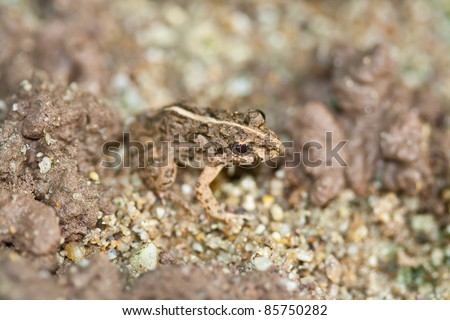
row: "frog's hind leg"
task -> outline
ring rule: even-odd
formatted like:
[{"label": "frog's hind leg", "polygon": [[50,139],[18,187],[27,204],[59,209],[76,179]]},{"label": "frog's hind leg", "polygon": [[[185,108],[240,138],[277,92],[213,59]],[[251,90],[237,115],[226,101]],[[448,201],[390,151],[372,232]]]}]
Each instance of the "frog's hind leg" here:
[{"label": "frog's hind leg", "polygon": [[164,205],[164,203],[166,199],[172,201],[172,202],[177,204],[187,213],[198,215],[192,207],[193,206],[175,192],[171,190],[165,190],[167,191],[160,192],[159,196],[160,198]]},{"label": "frog's hind leg", "polygon": [[225,165],[215,167],[205,167],[203,170],[195,187],[196,197],[208,215],[213,218],[219,220],[224,221],[228,223],[240,217],[234,213],[226,212],[216,199],[210,187],[210,183],[215,179]]},{"label": "frog's hind leg", "polygon": [[161,200],[165,205],[164,196],[164,192],[170,188],[175,181],[177,172],[177,167],[174,161],[173,156],[171,156],[170,151],[168,155],[164,156],[162,153],[155,149],[150,148],[147,157],[147,161],[144,168],[139,168],[139,175],[146,186],[152,190]]},{"label": "frog's hind leg", "polygon": [[188,213],[195,213],[190,204],[174,191],[170,189],[175,180],[177,171],[177,167],[175,164],[168,167],[162,168],[155,173],[154,174],[151,179],[152,189],[158,198],[160,199],[163,206],[167,206],[166,200],[172,201],[174,203],[178,204],[182,209]]}]

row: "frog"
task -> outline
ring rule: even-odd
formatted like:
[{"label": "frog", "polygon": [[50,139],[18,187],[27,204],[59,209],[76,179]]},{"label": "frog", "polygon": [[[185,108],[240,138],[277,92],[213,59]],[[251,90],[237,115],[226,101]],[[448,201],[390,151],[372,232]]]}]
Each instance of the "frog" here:
[{"label": "frog", "polygon": [[207,214],[213,219],[228,222],[236,217],[235,213],[227,212],[215,197],[210,185],[225,167],[236,166],[253,166],[266,161],[272,160],[281,155],[284,149],[283,143],[277,135],[267,127],[264,113],[257,109],[250,109],[245,112],[234,111],[234,112],[208,107],[201,107],[193,103],[184,102],[168,105],[155,112],[148,111],[140,114],[130,126],[130,136],[144,144],[146,148],[147,154],[144,161],[139,160],[139,169],[140,175],[149,187],[159,195],[163,195],[174,183],[179,168],[188,166],[198,168],[202,170],[194,189],[195,197]]}]

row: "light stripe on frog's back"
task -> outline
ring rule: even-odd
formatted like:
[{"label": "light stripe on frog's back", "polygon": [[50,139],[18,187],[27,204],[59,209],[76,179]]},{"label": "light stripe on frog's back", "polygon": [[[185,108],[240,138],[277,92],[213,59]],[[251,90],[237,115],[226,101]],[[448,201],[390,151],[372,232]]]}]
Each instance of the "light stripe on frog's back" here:
[{"label": "light stripe on frog's back", "polygon": [[262,132],[259,130],[231,121],[218,120],[216,118],[200,114],[193,113],[192,111],[186,109],[179,106],[171,106],[165,108],[164,111],[171,111],[176,113],[185,118],[191,119],[200,123],[208,123],[220,124],[237,127],[241,129],[246,131],[250,131],[259,136],[263,138],[265,137],[266,133]]}]

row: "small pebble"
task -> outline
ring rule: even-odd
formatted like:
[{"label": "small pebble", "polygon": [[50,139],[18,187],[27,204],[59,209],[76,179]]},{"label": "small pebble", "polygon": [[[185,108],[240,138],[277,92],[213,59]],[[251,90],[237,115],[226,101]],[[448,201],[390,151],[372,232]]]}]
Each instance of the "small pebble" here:
[{"label": "small pebble", "polygon": [[261,256],[260,257],[256,257],[254,260],[254,263],[256,270],[261,271],[267,271],[273,264],[272,260],[271,260],[268,258]]},{"label": "small pebble", "polygon": [[242,205],[243,208],[247,211],[252,211],[256,209],[256,205],[254,197],[251,195],[246,195],[244,198]]},{"label": "small pebble", "polygon": [[340,280],[342,272],[342,268],[340,262],[334,257],[335,256],[330,254],[326,256],[325,264],[326,274],[328,278],[329,279],[334,283],[338,283]]},{"label": "small pebble", "polygon": [[272,195],[266,194],[262,197],[262,202],[264,207],[266,208],[270,208],[275,201],[275,199]]},{"label": "small pebble", "polygon": [[74,262],[78,262],[85,258],[85,250],[84,248],[79,246],[77,242],[69,242],[64,248],[67,254],[67,258],[68,258]]},{"label": "small pebble", "polygon": [[203,247],[200,243],[196,242],[194,242],[192,246],[192,247],[194,251],[202,253],[204,251]]},{"label": "small pebble", "polygon": [[14,226],[10,226],[9,229],[10,234],[14,235],[15,233],[16,235],[17,230]]},{"label": "small pebble", "polygon": [[163,218],[166,212],[164,208],[160,207],[157,207],[156,210],[156,214],[158,218],[159,219]]},{"label": "small pebble", "polygon": [[221,242],[221,238],[217,236],[213,236],[209,238],[208,238],[206,243],[208,244],[206,245],[212,249],[216,249],[219,248]]},{"label": "small pebble", "polygon": [[81,259],[78,263],[79,266],[83,268],[84,268],[88,267],[90,263],[88,259],[82,258],[84,259]]},{"label": "small pebble", "polygon": [[44,137],[47,144],[47,145],[51,145],[51,144],[56,142],[56,140],[52,138],[50,134],[46,133]]},{"label": "small pebble", "polygon": [[117,258],[117,254],[116,250],[112,249],[109,249],[107,252],[107,254],[110,260],[113,260]]},{"label": "small pebble", "polygon": [[73,199],[76,200],[81,201],[83,198],[82,194],[78,193],[73,193],[72,196]]},{"label": "small pebble", "polygon": [[284,182],[281,180],[272,180],[270,184],[270,191],[273,196],[277,197],[281,197],[283,196]]},{"label": "small pebble", "polygon": [[282,238],[280,234],[280,233],[275,231],[275,232],[272,233],[271,236],[273,239],[274,240],[277,242],[279,242]]},{"label": "small pebble", "polygon": [[191,195],[193,190],[192,191],[192,186],[188,184],[183,184],[181,187],[182,193],[185,195]]},{"label": "small pebble", "polygon": [[140,273],[156,269],[158,261],[158,249],[153,243],[149,243],[145,245],[130,258],[130,264],[133,269],[138,273]]},{"label": "small pebble", "polygon": [[253,191],[257,189],[255,180],[250,176],[246,176],[241,182],[241,186],[243,190],[248,191]]},{"label": "small pebble", "polygon": [[280,284],[284,285],[289,292],[291,292],[295,290],[298,286],[296,282],[292,280],[286,279],[281,279],[280,282]]},{"label": "small pebble", "polygon": [[19,85],[26,91],[30,91],[32,88],[32,87],[31,83],[27,80],[22,80],[24,81],[21,81]]},{"label": "small pebble", "polygon": [[282,220],[284,216],[283,209],[278,204],[274,204],[271,208],[270,211],[272,218],[275,221],[280,221]]},{"label": "small pebble", "polygon": [[297,254],[297,259],[301,261],[307,262],[311,262],[312,261],[314,257],[314,253],[312,251],[300,250]]},{"label": "small pebble", "polygon": [[419,233],[426,236],[431,239],[436,239],[438,236],[438,227],[434,218],[431,214],[422,214],[420,215],[416,215],[412,217],[411,222],[411,226],[413,230],[417,233]]},{"label": "small pebble", "polygon": [[130,245],[124,243],[120,243],[117,248],[118,250],[122,252],[126,252],[130,249]]},{"label": "small pebble", "polygon": [[249,242],[245,244],[244,247],[245,251],[249,252],[254,250],[254,245],[251,243]]},{"label": "small pebble", "polygon": [[232,261],[232,256],[231,254],[226,252],[223,252],[217,256],[217,260],[222,263],[227,264],[231,263]]},{"label": "small pebble", "polygon": [[259,235],[263,233],[266,229],[265,225],[261,224],[259,224],[255,230],[255,233]]},{"label": "small pebble", "polygon": [[145,242],[149,240],[150,238],[147,232],[145,231],[139,233],[139,238],[140,240]]},{"label": "small pebble", "polygon": [[50,158],[46,157],[45,156],[39,164],[40,172],[40,173],[44,174],[48,172],[51,168],[52,162]]},{"label": "small pebble", "polygon": [[99,176],[97,172],[92,171],[92,172],[89,173],[89,178],[92,180],[97,182],[98,180],[99,182]]},{"label": "small pebble", "polygon": [[444,259],[444,251],[438,248],[434,248],[431,253],[431,261],[434,266],[437,267],[441,265]]},{"label": "small pebble", "polygon": [[286,175],[285,176],[285,171],[281,169],[279,170],[277,170],[275,174],[275,176],[279,179],[284,179]]}]

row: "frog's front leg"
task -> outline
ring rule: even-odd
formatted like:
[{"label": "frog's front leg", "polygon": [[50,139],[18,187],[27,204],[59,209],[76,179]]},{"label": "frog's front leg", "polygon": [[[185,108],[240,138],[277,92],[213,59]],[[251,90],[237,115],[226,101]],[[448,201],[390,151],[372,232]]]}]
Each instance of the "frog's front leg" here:
[{"label": "frog's front leg", "polygon": [[236,215],[231,213],[225,212],[214,196],[209,184],[215,179],[225,165],[221,165],[216,167],[205,167],[203,170],[195,187],[196,197],[201,204],[204,209],[209,216],[215,219],[224,221],[228,222],[232,219],[236,217]]}]

